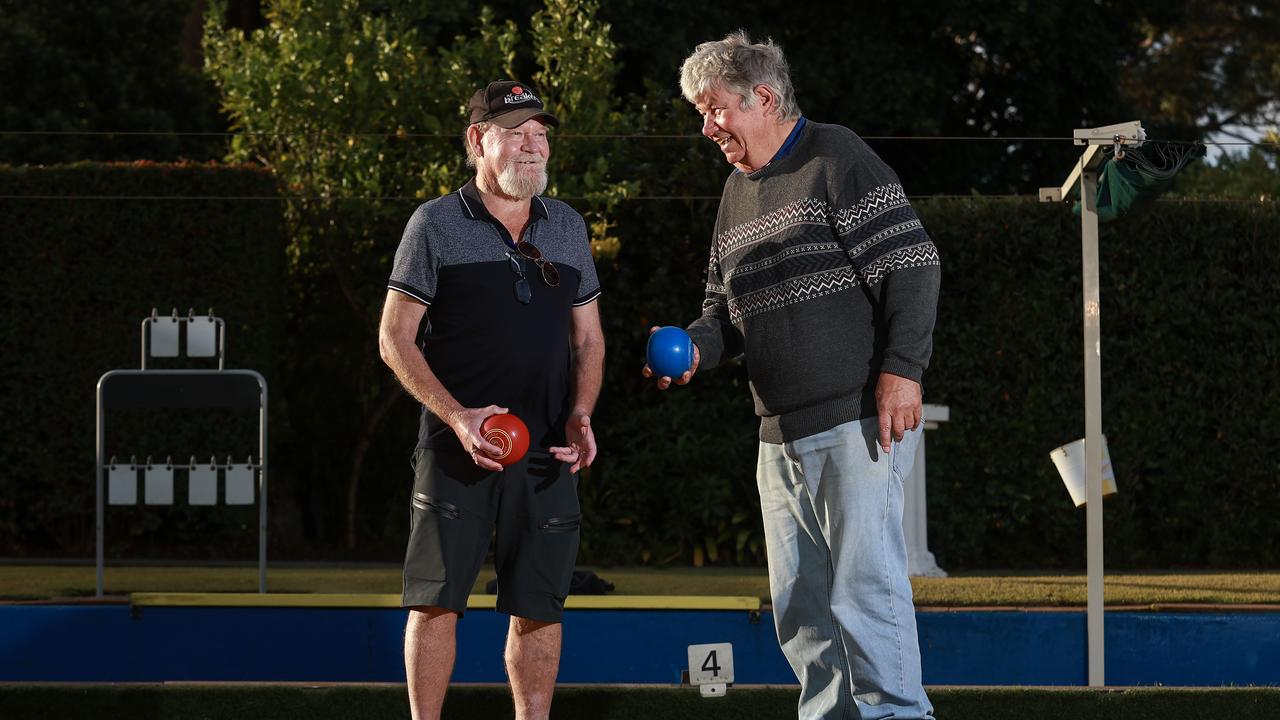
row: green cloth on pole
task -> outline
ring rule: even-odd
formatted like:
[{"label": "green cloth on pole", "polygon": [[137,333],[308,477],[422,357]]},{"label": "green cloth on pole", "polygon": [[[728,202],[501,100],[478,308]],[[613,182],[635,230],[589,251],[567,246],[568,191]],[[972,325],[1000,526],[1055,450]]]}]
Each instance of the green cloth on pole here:
[{"label": "green cloth on pole", "polygon": [[[1099,223],[1112,222],[1146,207],[1171,185],[1173,177],[1194,159],[1205,156],[1205,146],[1198,144],[1149,143],[1136,148],[1126,148],[1122,158],[1114,158],[1114,150],[1103,151],[1113,155],[1104,164],[1099,176],[1096,203]],[[1080,215],[1080,204],[1076,201],[1072,211]]]}]

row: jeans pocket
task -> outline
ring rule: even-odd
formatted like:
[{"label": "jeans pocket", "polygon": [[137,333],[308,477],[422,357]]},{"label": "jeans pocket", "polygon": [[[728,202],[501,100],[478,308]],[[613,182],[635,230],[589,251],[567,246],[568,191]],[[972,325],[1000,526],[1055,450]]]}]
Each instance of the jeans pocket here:
[{"label": "jeans pocket", "polygon": [[917,429],[904,432],[903,439],[892,443],[891,455],[890,460],[893,473],[900,481],[905,481],[912,471],[918,446],[922,439],[924,431],[922,423]]}]

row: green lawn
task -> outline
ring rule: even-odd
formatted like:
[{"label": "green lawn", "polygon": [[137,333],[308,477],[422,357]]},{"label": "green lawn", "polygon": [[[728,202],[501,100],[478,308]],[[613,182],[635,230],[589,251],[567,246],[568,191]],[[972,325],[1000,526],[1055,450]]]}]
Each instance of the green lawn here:
[{"label": "green lawn", "polygon": [[[1106,576],[1106,604],[1144,606],[1191,603],[1240,604],[1280,604],[1280,570],[1242,572],[1118,572]],[[912,578],[916,604],[921,607],[1036,606],[1084,606],[1087,597],[1084,574],[1014,573],[983,572],[944,578]],[[662,569],[632,568],[597,568],[598,575],[616,584],[615,595],[700,595],[755,596],[768,600],[767,578],[763,569],[689,568]],[[254,592],[258,588],[256,567],[108,567],[105,574],[107,595],[126,595],[133,592]],[[353,566],[349,567],[286,567],[269,569],[268,587],[271,592],[323,593],[399,593],[400,569],[387,566]],[[0,565],[0,599],[18,600],[92,596],[95,584],[93,566]],[[494,576],[491,567],[481,573],[475,592],[482,593],[484,583]]]},{"label": "green lawn", "polygon": [[[226,684],[184,685],[0,684],[0,708],[5,708],[4,717],[115,720],[153,719],[260,720],[290,719],[394,720],[410,718],[404,685],[250,685]],[[930,697],[938,717],[944,720],[1188,720],[1229,717],[1233,720],[1273,720],[1280,715],[1280,690],[1273,688],[1194,689],[1188,688],[1112,689],[1100,691],[1075,688],[930,688]],[[556,690],[550,717],[561,720],[651,720],[655,718],[695,718],[699,720],[758,720],[794,717],[798,688],[734,688],[721,698],[703,699],[692,688],[634,687],[561,687]],[[442,713],[446,720],[463,720],[513,717],[508,688],[492,686],[451,687]]]}]

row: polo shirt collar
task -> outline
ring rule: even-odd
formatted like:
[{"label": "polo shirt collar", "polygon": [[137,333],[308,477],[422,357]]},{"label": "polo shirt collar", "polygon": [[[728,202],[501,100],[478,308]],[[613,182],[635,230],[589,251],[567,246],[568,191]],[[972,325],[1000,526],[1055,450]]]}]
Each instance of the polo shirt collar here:
[{"label": "polo shirt collar", "polygon": [[[474,176],[459,190],[459,194],[463,209],[469,218],[477,220],[485,220],[501,227],[501,223],[489,213],[480,197]],[[530,217],[545,219],[549,216],[544,202],[540,196],[534,196],[530,201]]]},{"label": "polo shirt collar", "polygon": [[[763,170],[791,153],[799,141],[807,123],[807,119],[801,116],[783,143],[775,154],[767,164],[747,174],[752,175]],[[742,173],[741,170],[735,167],[732,174]]]},{"label": "polo shirt collar", "polygon": [[784,142],[770,162],[778,161],[791,153],[798,141],[807,123],[807,119],[801,116]]}]

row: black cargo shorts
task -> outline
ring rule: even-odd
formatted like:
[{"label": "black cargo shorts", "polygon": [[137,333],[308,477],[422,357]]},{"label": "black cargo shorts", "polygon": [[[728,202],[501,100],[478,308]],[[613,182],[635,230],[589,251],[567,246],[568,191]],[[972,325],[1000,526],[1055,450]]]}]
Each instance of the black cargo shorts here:
[{"label": "black cargo shorts", "polygon": [[547,453],[531,451],[519,462],[498,473],[477,467],[469,456],[461,451],[418,449],[413,456],[415,479],[410,501],[411,527],[404,565],[402,607],[435,606],[463,614],[493,537],[498,584],[497,611],[543,622],[560,622],[578,551],[581,515],[577,492],[578,477]]}]

